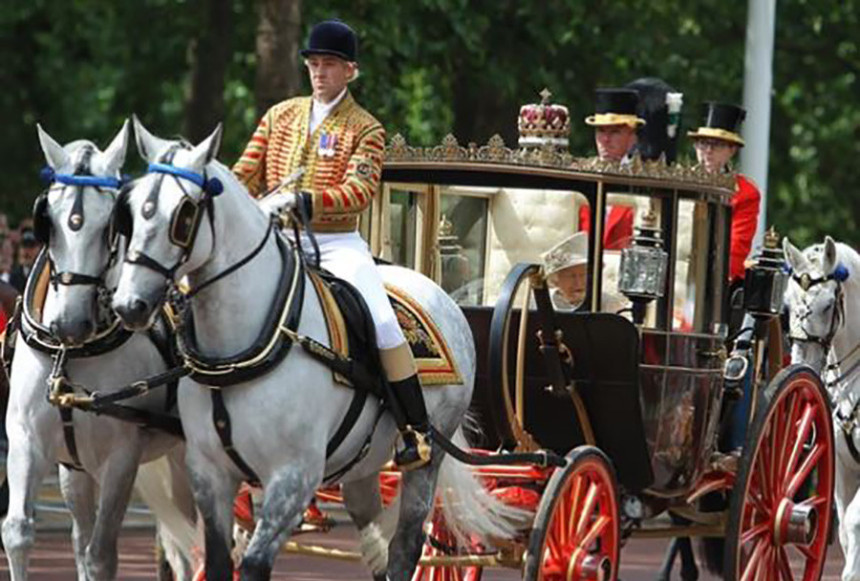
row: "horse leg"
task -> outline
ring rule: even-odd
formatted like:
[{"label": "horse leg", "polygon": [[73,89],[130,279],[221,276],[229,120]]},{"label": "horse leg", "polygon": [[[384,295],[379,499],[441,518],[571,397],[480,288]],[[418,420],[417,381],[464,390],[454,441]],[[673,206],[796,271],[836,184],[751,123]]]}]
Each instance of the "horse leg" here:
[{"label": "horse leg", "polygon": [[119,533],[131,495],[140,458],[140,447],[125,446],[114,451],[108,459],[100,480],[99,504],[96,522],[86,556],[86,570],[90,581],[108,580],[116,577],[118,562],[118,553],[117,549]]},{"label": "horse leg", "polygon": [[431,463],[418,469],[403,473],[401,485],[401,502],[397,530],[389,548],[388,573],[390,581],[409,581],[420,558],[425,539],[423,525],[434,504],[434,495],[440,467],[444,454],[438,447],[434,445]]},{"label": "horse leg", "polygon": [[209,461],[202,453],[197,453],[194,447],[189,447],[187,451],[187,464],[189,469],[194,497],[203,519],[204,528],[205,568],[207,581],[233,581],[233,562],[231,554],[233,511],[233,503],[240,482],[224,467]]},{"label": "horse leg", "polygon": [[84,472],[60,465],[60,487],[65,503],[71,514],[73,522],[72,537],[77,573],[79,581],[87,581],[87,575],[85,567],[86,551],[90,543],[95,523],[96,512],[95,495],[95,482],[91,476]]},{"label": "horse leg", "polygon": [[315,470],[308,466],[293,465],[281,468],[265,486],[263,501],[255,531],[240,564],[241,581],[268,581],[278,552],[293,530],[300,524],[304,510],[310,502],[319,483],[319,478],[314,476],[322,473],[322,464]]},{"label": "horse leg", "polygon": [[362,561],[370,570],[376,581],[385,581],[388,564],[388,541],[380,521],[383,513],[383,509],[379,485],[379,474],[373,474],[365,478],[342,484],[342,491],[345,507],[353,521],[359,531]]},{"label": "horse leg", "polygon": [[[41,482],[53,463],[53,450],[43,450],[34,445],[33,440],[37,436],[29,430],[24,430],[14,425],[10,425],[10,446],[7,461],[7,478],[9,485],[9,501],[8,512],[2,527],[2,536],[12,581],[22,581],[27,579],[29,552],[35,541],[35,502]],[[35,431],[39,426],[32,426]]]}]

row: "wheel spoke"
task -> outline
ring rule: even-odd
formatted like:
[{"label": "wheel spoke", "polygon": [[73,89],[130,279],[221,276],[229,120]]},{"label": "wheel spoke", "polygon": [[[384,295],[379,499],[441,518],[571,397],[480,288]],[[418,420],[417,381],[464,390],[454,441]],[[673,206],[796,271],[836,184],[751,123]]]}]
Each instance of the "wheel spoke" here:
[{"label": "wheel spoke", "polygon": [[758,488],[766,505],[770,505],[772,498],[771,494],[772,488],[769,481],[769,468],[765,465],[763,449],[761,448],[756,452],[755,463],[755,474],[758,484]]},{"label": "wheel spoke", "polygon": [[585,478],[581,475],[577,475],[571,487],[572,490],[570,496],[571,500],[570,511],[567,518],[566,527],[568,534],[568,540],[574,537],[575,524],[577,517],[583,485]]},{"label": "wheel spoke", "polygon": [[767,522],[765,522],[756,525],[752,528],[744,533],[741,537],[741,544],[745,544],[753,540],[764,533],[767,532],[771,525]]},{"label": "wheel spoke", "polygon": [[786,477],[783,471],[785,465],[786,453],[789,448],[788,441],[789,432],[796,420],[798,409],[798,401],[799,397],[797,392],[792,392],[790,396],[789,411],[787,415],[778,414],[778,419],[784,420],[783,428],[778,433],[778,441],[780,444],[780,451],[778,459],[778,465],[780,468],[778,476],[780,482]]},{"label": "wheel spoke", "polygon": [[581,539],[586,524],[591,517],[597,500],[598,492],[598,486],[596,483],[592,483],[588,488],[587,494],[583,506],[576,529],[575,539]]},{"label": "wheel spoke", "polygon": [[824,446],[816,443],[800,467],[795,475],[790,480],[786,488],[785,497],[789,498],[793,498],[800,486],[809,475],[823,455],[825,450]]},{"label": "wheel spoke", "polygon": [[799,431],[798,429],[797,438],[792,441],[792,451],[786,464],[783,468],[782,472],[785,476],[793,472],[801,454],[804,444],[810,429],[817,409],[811,404],[807,404],[801,417]]},{"label": "wheel spoke", "polygon": [[811,549],[803,545],[795,544],[790,545],[795,548],[805,557],[809,560],[817,560],[817,557],[812,553]]},{"label": "wheel spoke", "polygon": [[766,540],[760,540],[756,545],[744,569],[741,581],[753,581],[763,556],[764,550],[766,546]]},{"label": "wheel spoke", "polygon": [[794,581],[790,566],[788,557],[785,551],[784,547],[778,547],[776,553],[778,566],[781,578],[785,581]]},{"label": "wheel spoke", "polygon": [[607,516],[600,516],[590,528],[587,533],[583,536],[582,540],[578,543],[578,547],[586,551],[607,528],[611,523],[611,518]]}]

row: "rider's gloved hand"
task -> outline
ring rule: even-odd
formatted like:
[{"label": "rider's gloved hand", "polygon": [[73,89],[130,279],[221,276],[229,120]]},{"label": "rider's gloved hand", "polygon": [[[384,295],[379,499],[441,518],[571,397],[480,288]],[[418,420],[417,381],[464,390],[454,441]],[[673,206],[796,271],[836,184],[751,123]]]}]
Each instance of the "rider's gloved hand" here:
[{"label": "rider's gloved hand", "polygon": [[298,202],[298,194],[294,192],[285,191],[281,191],[269,195],[257,201],[259,207],[267,214],[276,216],[292,210],[295,208]]}]

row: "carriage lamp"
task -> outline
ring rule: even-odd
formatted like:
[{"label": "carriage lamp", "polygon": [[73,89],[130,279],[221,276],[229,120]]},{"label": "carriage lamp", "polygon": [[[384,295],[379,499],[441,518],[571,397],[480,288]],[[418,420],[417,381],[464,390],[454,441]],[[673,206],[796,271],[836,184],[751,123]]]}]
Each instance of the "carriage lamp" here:
[{"label": "carriage lamp", "polygon": [[744,283],[744,310],[757,319],[769,318],[779,314],[783,301],[783,297],[788,280],[788,274],[784,268],[785,261],[783,252],[779,245],[780,237],[772,227],[765,235],[763,248],[752,267],[746,269]]},{"label": "carriage lamp", "polygon": [[641,324],[644,319],[646,306],[653,300],[664,296],[668,259],[668,255],[663,249],[657,217],[653,211],[649,211],[643,218],[631,246],[622,250],[619,275],[618,290],[628,298],[633,305],[633,319],[635,324]]}]

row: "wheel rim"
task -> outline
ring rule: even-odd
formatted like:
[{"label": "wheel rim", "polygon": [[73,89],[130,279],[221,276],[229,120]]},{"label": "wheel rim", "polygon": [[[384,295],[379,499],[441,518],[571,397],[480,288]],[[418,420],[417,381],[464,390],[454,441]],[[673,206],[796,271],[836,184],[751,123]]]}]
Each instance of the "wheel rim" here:
[{"label": "wheel rim", "polygon": [[826,553],[831,511],[834,476],[833,438],[830,426],[830,412],[821,390],[809,376],[801,375],[791,379],[772,404],[757,441],[757,446],[749,471],[750,477],[743,503],[738,541],[736,580],[753,581],[776,572],[779,580],[791,581],[798,579],[812,581],[820,579]]},{"label": "wheel rim", "polygon": [[546,581],[602,581],[614,579],[619,546],[617,519],[618,515],[617,499],[611,476],[599,459],[587,459],[570,475],[556,500],[542,549],[539,570],[539,579]]}]

